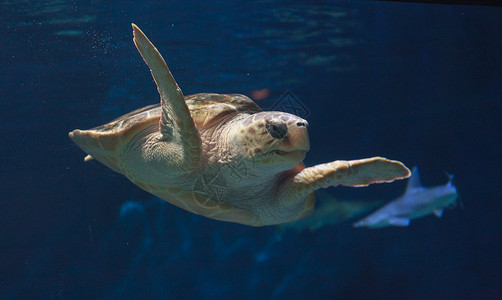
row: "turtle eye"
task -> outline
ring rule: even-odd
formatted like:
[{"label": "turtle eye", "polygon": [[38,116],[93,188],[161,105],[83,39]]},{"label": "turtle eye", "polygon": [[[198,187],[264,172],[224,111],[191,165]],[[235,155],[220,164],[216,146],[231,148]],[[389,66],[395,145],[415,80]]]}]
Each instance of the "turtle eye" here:
[{"label": "turtle eye", "polygon": [[269,133],[273,138],[278,139],[282,139],[287,135],[288,131],[286,124],[282,123],[267,123],[266,126],[266,128]]}]

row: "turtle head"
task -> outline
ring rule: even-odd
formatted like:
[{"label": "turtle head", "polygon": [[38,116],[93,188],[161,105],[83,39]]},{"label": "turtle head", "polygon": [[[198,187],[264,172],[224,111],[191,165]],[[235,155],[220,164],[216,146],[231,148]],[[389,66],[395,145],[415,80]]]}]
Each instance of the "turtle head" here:
[{"label": "turtle head", "polygon": [[292,114],[281,112],[260,112],[249,116],[242,120],[236,133],[236,141],[244,152],[245,158],[251,160],[257,171],[262,170],[268,174],[281,172],[290,169],[303,160],[310,147],[307,128],[308,124],[306,120]]}]

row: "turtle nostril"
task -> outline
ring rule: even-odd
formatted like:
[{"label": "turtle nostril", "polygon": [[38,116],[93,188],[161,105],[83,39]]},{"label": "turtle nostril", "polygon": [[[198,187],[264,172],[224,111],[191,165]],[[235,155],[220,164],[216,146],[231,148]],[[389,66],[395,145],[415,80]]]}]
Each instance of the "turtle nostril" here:
[{"label": "turtle nostril", "polygon": [[297,122],[296,126],[297,125],[299,127],[307,127],[306,123],[304,122]]}]

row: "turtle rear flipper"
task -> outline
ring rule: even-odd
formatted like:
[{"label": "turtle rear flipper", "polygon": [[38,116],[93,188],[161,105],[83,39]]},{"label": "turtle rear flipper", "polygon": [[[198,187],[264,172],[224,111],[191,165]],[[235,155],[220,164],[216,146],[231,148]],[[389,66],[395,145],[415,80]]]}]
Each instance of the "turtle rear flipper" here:
[{"label": "turtle rear flipper", "polygon": [[93,130],[82,130],[76,129],[69,133],[69,137],[83,150],[88,154],[83,160],[87,162],[95,158],[97,160],[116,172],[121,173],[117,154],[120,149],[120,141],[116,140],[119,137],[112,133]]}]

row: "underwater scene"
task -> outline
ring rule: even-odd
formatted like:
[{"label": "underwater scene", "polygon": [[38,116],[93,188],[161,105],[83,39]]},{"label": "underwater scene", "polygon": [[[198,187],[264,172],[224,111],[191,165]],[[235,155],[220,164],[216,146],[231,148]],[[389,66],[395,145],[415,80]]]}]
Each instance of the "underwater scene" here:
[{"label": "underwater scene", "polygon": [[0,0],[2,45],[0,49],[0,129],[0,299],[502,299],[502,159],[502,7],[495,2],[455,1],[294,0],[248,1],[20,1]]}]

